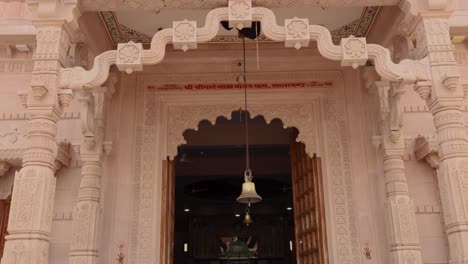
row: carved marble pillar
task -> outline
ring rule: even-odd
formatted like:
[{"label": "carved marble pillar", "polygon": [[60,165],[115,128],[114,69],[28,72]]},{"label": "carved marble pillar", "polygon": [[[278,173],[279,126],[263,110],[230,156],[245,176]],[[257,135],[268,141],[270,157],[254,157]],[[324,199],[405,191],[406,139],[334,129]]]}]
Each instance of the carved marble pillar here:
[{"label": "carved marble pillar", "polygon": [[76,148],[80,155],[82,164],[81,171],[81,180],[77,203],[74,212],[73,235],[69,259],[71,264],[93,264],[97,263],[98,251],[98,230],[101,190],[101,183],[103,154],[108,154],[111,149],[110,143],[103,141],[104,135],[104,106],[106,99],[106,87],[98,87],[88,91],[83,92],[82,97],[79,99],[82,105],[82,124],[83,140],[80,146]]},{"label": "carved marble pillar", "polygon": [[404,140],[403,135],[394,135],[383,136],[382,142],[384,173],[387,199],[386,206],[388,231],[390,248],[391,263],[399,264],[414,263],[422,263],[421,250],[419,242],[419,236],[416,223],[416,218],[414,208],[414,203],[409,194],[403,157],[404,151]]},{"label": "carved marble pillar", "polygon": [[432,83],[419,85],[418,89],[427,85],[430,92],[425,98],[430,110],[433,114],[439,145],[438,153],[440,160],[438,172],[438,180],[446,231],[449,244],[449,263],[468,264],[468,141],[462,108],[464,93],[461,83],[459,70],[454,57],[454,47],[451,42],[449,31],[448,18],[441,16],[441,12],[428,12],[421,15],[414,34],[419,45],[417,49],[420,56],[428,55],[430,60],[432,79]]},{"label": "carved marble pillar", "polygon": [[48,264],[49,243],[54,203],[56,181],[54,176],[55,164],[57,122],[61,115],[63,107],[73,94],[69,93],[61,97],[63,91],[57,87],[58,79],[58,72],[66,56],[65,52],[69,43],[69,38],[63,22],[55,21],[36,21],[37,33],[37,47],[33,57],[34,65],[31,82],[31,89],[27,95],[26,104],[28,113],[30,114],[29,129],[27,136],[28,144],[23,156],[23,166],[15,177],[11,208],[5,247],[5,252],[1,264]]},{"label": "carved marble pillar", "polygon": [[93,264],[97,263],[98,250],[97,249],[97,236],[98,218],[100,202],[100,197],[102,166],[102,155],[98,152],[86,146],[82,146],[81,150],[81,159],[82,163],[81,174],[81,180],[77,203],[74,212],[73,235],[70,254],[70,264]]},{"label": "carved marble pillar", "polygon": [[380,101],[380,110],[382,118],[380,125],[381,136],[376,138],[378,145],[380,145],[383,156],[383,162],[385,182],[386,198],[386,209],[387,227],[389,239],[391,264],[405,264],[409,263],[418,264],[422,264],[422,259],[413,201],[409,194],[404,162],[404,155],[405,147],[404,138],[400,130],[402,115],[401,106],[399,102],[399,98],[404,92],[404,86],[397,84],[392,85],[386,81],[380,81],[375,83],[379,91]]}]

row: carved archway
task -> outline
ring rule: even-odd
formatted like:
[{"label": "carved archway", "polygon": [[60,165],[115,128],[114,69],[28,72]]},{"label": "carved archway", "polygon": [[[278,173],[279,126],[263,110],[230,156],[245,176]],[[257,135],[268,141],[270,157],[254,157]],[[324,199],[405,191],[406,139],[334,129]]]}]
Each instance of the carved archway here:
[{"label": "carved archway", "polygon": [[[354,205],[353,181],[351,171],[351,159],[344,99],[344,88],[341,75],[337,72],[322,73],[323,78],[335,80],[333,88],[322,88],[276,89],[266,94],[260,90],[249,91],[250,105],[249,110],[253,116],[262,115],[269,121],[276,118],[281,119],[285,127],[297,127],[301,136],[298,140],[306,144],[308,153],[316,153],[322,157],[325,198],[328,243],[330,263],[358,263],[361,257]],[[177,155],[177,146],[184,143],[183,132],[188,129],[196,129],[201,119],[213,122],[220,116],[230,117],[232,111],[238,110],[243,98],[242,90],[214,91],[156,91],[146,88],[145,84],[140,84],[137,100],[140,106],[137,110],[135,149],[134,199],[132,209],[129,263],[153,263],[157,258],[161,243],[153,236],[160,233],[161,206],[160,202],[162,170],[161,165],[164,158]]]}]

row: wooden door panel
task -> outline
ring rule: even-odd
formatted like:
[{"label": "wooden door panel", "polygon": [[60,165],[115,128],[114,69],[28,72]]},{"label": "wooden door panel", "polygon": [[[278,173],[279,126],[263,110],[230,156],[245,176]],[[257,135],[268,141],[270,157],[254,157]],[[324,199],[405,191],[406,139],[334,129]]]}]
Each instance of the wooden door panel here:
[{"label": "wooden door panel", "polygon": [[326,252],[325,223],[324,215],[321,164],[320,158],[315,156],[311,157],[306,154],[304,144],[295,142],[295,139],[291,139],[291,165],[293,190],[294,212],[296,251],[296,257],[298,264],[327,264]]}]

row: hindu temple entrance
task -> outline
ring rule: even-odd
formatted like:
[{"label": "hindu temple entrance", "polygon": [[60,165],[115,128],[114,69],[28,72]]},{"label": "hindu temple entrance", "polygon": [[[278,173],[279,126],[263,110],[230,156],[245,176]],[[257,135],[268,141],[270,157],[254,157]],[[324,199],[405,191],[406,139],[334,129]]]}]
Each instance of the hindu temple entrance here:
[{"label": "hindu temple entrance", "polygon": [[326,254],[325,225],[320,158],[308,156],[305,152],[305,144],[295,142],[298,131],[294,128],[284,128],[280,119],[275,119],[269,125],[260,115],[248,121],[253,128],[250,134],[252,141],[251,152],[252,166],[258,193],[263,197],[263,201],[250,207],[251,224],[246,222],[246,206],[235,201],[241,189],[245,155],[243,141],[243,127],[240,112],[235,111],[230,120],[219,117],[214,125],[205,121],[200,123],[197,131],[188,130],[183,134],[188,143],[179,147],[177,158],[172,161],[168,160],[163,163],[163,210],[166,214],[162,222],[163,234],[161,244],[162,256],[161,263],[263,263],[267,264],[286,263],[327,263]]}]

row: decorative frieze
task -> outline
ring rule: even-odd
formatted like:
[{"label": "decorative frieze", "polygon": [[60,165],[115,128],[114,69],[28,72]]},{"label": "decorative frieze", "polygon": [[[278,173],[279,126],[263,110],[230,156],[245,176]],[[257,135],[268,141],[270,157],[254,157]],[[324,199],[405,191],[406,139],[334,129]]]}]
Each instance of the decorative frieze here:
[{"label": "decorative frieze", "polygon": [[180,49],[184,51],[191,49],[197,49],[197,25],[196,21],[191,21],[185,20],[183,21],[177,21],[173,22],[173,44],[175,49]]},{"label": "decorative frieze", "polygon": [[296,17],[292,19],[286,19],[285,22],[286,37],[285,44],[286,47],[293,47],[299,49],[302,47],[308,47],[310,42],[310,30],[309,19],[301,19]]},{"label": "decorative frieze", "polygon": [[0,72],[3,73],[27,73],[32,72],[33,68],[33,62],[31,61],[0,61]]}]

